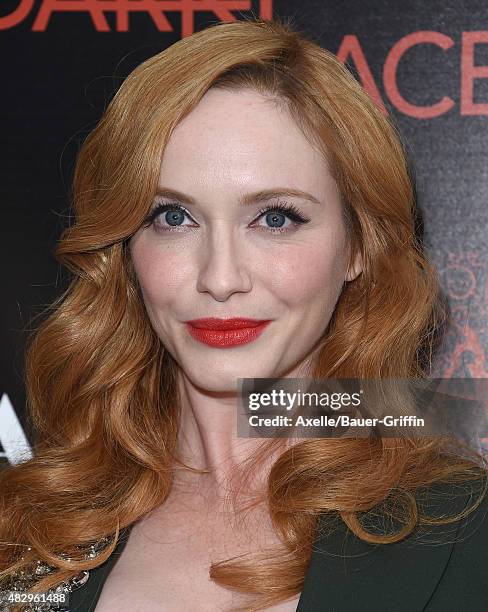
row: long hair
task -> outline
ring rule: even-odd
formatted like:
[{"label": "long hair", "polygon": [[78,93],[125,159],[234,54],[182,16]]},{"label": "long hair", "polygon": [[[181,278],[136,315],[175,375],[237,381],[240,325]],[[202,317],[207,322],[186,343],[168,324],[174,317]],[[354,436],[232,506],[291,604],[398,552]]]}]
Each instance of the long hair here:
[{"label": "long hair", "polygon": [[[130,258],[128,241],[145,220],[156,192],[162,155],[172,131],[212,86],[234,90],[250,88],[285,105],[307,137],[322,149],[341,193],[344,216],[351,239],[351,259],[360,252],[364,271],[345,286],[318,350],[312,376],[344,378],[428,377],[435,336],[445,320],[436,274],[427,261],[415,233],[413,191],[402,145],[394,128],[337,58],[288,24],[274,21],[248,20],[215,25],[182,40],[139,65],[124,82],[79,151],[73,182],[74,223],[64,230],[55,253],[58,261],[72,273],[70,286],[51,306],[27,344],[25,373],[28,410],[36,431],[33,458],[0,473],[0,579],[40,558],[57,569],[35,587],[42,591],[105,561],[114,549],[119,533],[165,501],[171,487],[175,464],[185,465],[178,456],[179,405],[176,364],[150,325]],[[465,481],[487,475],[481,461],[453,451],[441,438],[405,439],[307,439],[282,452],[273,463],[267,478],[266,503],[275,528],[286,549],[276,558],[265,551],[248,560],[223,560],[210,566],[210,577],[222,586],[255,596],[254,610],[261,610],[301,592],[318,517],[339,516],[360,539],[385,545],[403,538],[423,519],[412,493],[437,481]],[[370,533],[361,525],[361,515],[388,502],[402,509],[400,530],[382,535]],[[109,536],[112,543],[94,560],[82,556],[90,544]],[[277,445],[273,439],[254,460],[259,461]]]}]

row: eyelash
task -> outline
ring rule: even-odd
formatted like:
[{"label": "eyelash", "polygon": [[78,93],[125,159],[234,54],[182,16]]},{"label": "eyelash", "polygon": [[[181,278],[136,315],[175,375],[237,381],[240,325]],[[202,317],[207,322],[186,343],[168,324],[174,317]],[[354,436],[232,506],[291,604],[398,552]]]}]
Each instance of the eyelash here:
[{"label": "eyelash", "polygon": [[[302,224],[308,223],[310,219],[305,218],[294,205],[284,202],[278,202],[277,204],[268,206],[260,210],[256,220],[265,214],[272,212],[276,212],[284,215],[290,218],[295,227]],[[144,227],[148,227],[149,225],[153,224],[157,216],[169,210],[177,210],[189,215],[188,211],[178,203],[158,203],[156,207],[151,211],[145,220]],[[266,228],[269,232],[278,234],[287,232],[294,228]],[[173,227],[166,227],[161,231],[181,231],[177,225]]]}]

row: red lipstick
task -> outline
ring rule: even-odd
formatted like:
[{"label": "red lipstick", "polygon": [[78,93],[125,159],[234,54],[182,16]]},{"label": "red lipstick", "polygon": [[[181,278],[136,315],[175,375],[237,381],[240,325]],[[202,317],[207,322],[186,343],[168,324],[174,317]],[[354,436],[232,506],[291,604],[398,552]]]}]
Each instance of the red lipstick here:
[{"label": "red lipstick", "polygon": [[221,348],[225,348],[248,343],[253,341],[263,332],[265,328],[271,321],[242,318],[221,319],[215,318],[205,318],[188,321],[186,323],[187,328],[193,338],[207,345]]}]

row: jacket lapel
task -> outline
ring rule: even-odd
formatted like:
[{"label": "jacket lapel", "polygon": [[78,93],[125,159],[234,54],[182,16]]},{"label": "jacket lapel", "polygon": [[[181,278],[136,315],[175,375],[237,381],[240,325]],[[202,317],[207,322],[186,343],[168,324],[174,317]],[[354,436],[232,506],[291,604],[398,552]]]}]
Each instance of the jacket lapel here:
[{"label": "jacket lapel", "polygon": [[440,545],[415,543],[410,540],[387,545],[370,545],[359,539],[350,531],[341,528],[325,541],[319,539],[314,546],[298,607],[296,612],[355,612],[362,609],[367,610],[405,612],[419,612],[424,608],[440,579],[449,560],[453,543],[444,543]]},{"label": "jacket lapel", "polygon": [[[321,536],[320,531],[322,524],[320,519],[310,561],[296,612],[356,612],[361,609],[365,610],[405,612],[420,612],[424,609],[442,577],[451,557],[453,546],[463,522],[459,521],[445,525],[429,525],[416,528],[413,533],[403,540],[392,544],[369,544],[356,537],[343,521],[336,519],[337,525],[335,530],[327,536]],[[455,489],[445,485],[432,487],[423,507],[424,513],[437,517],[456,514],[464,509],[470,500]],[[375,531],[368,523],[368,530]]]}]

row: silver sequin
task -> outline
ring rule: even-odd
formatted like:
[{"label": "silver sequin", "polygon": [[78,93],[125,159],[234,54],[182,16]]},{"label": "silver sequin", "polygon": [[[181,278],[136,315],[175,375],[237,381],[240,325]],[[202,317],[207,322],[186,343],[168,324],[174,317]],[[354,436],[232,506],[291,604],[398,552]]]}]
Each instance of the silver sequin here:
[{"label": "silver sequin", "polygon": [[[0,591],[17,591],[26,592],[31,588],[43,577],[56,571],[56,568],[42,561],[38,560],[34,562],[34,566],[27,569],[18,570],[15,574],[11,576],[7,586],[0,587]],[[89,570],[84,570],[75,576],[46,591],[49,594],[67,594],[83,586],[89,580]],[[56,606],[50,603],[31,603],[23,606],[23,612],[61,612],[69,609],[60,605]],[[95,544],[91,545],[88,552],[84,556],[85,559],[94,559],[104,550],[111,540],[109,537],[104,537]],[[12,609],[11,604],[7,604],[0,594],[0,612],[11,612]],[[62,553],[59,556],[66,560],[70,559],[66,554]],[[31,546],[27,548],[31,551]]]}]

